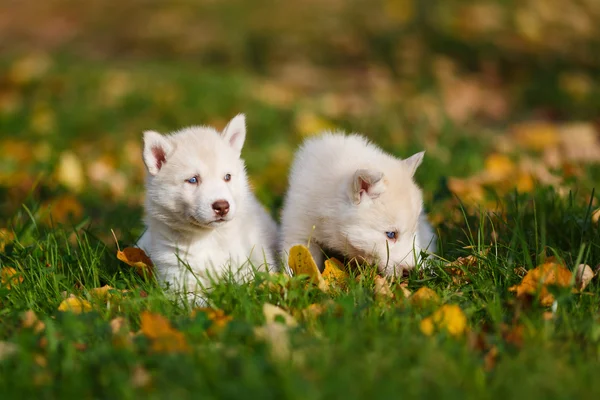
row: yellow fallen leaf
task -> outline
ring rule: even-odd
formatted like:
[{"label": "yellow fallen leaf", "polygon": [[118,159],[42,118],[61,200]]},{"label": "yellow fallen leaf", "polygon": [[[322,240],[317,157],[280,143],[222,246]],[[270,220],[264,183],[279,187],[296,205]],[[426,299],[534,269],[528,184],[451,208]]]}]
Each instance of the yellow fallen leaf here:
[{"label": "yellow fallen leaf", "polygon": [[125,348],[131,345],[133,333],[129,332],[129,325],[127,320],[123,317],[116,317],[110,321],[110,325],[112,334],[113,334],[112,343],[115,348]]},{"label": "yellow fallen leaf", "polygon": [[466,331],[467,325],[467,321],[466,317],[459,306],[455,305],[447,305],[442,306],[429,317],[426,318],[421,321],[420,328],[425,335],[430,336],[437,330],[445,330],[451,335],[457,337],[462,335]]},{"label": "yellow fallen leaf", "polygon": [[47,211],[47,213],[42,216],[42,222],[49,225],[51,222],[58,223],[63,223],[68,222],[70,218],[75,221],[81,218],[83,214],[83,207],[77,198],[70,194],[66,194],[50,201],[46,203],[42,206],[42,210]]},{"label": "yellow fallen leaf", "polygon": [[193,309],[191,314],[192,318],[199,312],[205,313],[212,324],[207,330],[207,334],[213,335],[219,332],[227,326],[227,324],[234,318],[231,316],[226,314],[223,310],[205,307]]},{"label": "yellow fallen leaf", "polygon": [[335,126],[327,120],[311,111],[303,110],[297,114],[295,122],[296,131],[303,137],[314,135],[326,130],[331,130],[335,128]]},{"label": "yellow fallen leaf", "polygon": [[24,278],[18,273],[16,269],[11,267],[5,267],[0,270],[0,280],[1,286],[5,287],[6,289],[10,289],[15,286],[23,282]]},{"label": "yellow fallen leaf", "polygon": [[85,176],[82,162],[76,154],[70,151],[65,151],[60,155],[56,173],[56,179],[60,183],[74,192],[78,192],[82,190],[85,184]]},{"label": "yellow fallen leaf", "polygon": [[540,305],[544,306],[550,306],[554,301],[554,297],[546,287],[552,285],[562,287],[567,287],[571,286],[572,277],[572,273],[562,265],[551,261],[543,264],[527,272],[521,283],[513,286],[507,290],[516,292],[516,296],[521,299],[534,295],[539,292]]},{"label": "yellow fallen leaf", "polygon": [[594,224],[598,224],[600,221],[600,208],[597,208],[592,214],[592,221]]},{"label": "yellow fallen leaf", "polygon": [[324,313],[326,309],[324,305],[320,304],[311,304],[303,310],[302,311],[302,316],[305,320],[314,319],[318,318],[320,315]]},{"label": "yellow fallen leaf", "polygon": [[24,85],[36,80],[40,79],[45,75],[52,65],[52,60],[47,54],[41,53],[32,53],[19,58],[11,66],[7,73],[7,78],[9,81],[18,85]]},{"label": "yellow fallen leaf", "polygon": [[77,314],[83,313],[84,312],[88,312],[92,310],[92,306],[90,302],[84,299],[81,299],[77,297],[69,297],[61,302],[58,308],[59,311],[67,312],[71,312]]},{"label": "yellow fallen leaf", "polygon": [[469,204],[479,204],[483,202],[485,198],[485,192],[483,188],[481,180],[477,177],[469,178],[460,178],[450,177],[448,180],[448,189],[461,200]]},{"label": "yellow fallen leaf", "polygon": [[584,264],[580,264],[577,269],[575,282],[577,290],[583,291],[594,277],[595,275],[594,271],[592,270],[590,266]]},{"label": "yellow fallen leaf", "polygon": [[14,233],[4,228],[0,228],[0,253],[4,251],[6,245],[10,243],[14,240]]},{"label": "yellow fallen leaf", "polygon": [[150,259],[142,249],[138,248],[127,247],[122,250],[117,250],[117,258],[123,262],[131,266],[135,269],[136,273],[142,277],[152,277],[153,270],[153,265]]},{"label": "yellow fallen leaf", "polygon": [[535,186],[534,179],[530,173],[521,171],[519,174],[515,185],[518,192],[523,193],[527,193],[532,192]]},{"label": "yellow fallen leaf", "polygon": [[45,328],[45,324],[41,321],[38,318],[33,310],[27,310],[23,315],[22,319],[23,327],[28,329],[32,328],[35,333],[41,333]]},{"label": "yellow fallen leaf", "polygon": [[518,144],[527,149],[539,151],[558,145],[560,140],[559,132],[556,126],[550,123],[544,122],[526,122],[513,126],[512,130],[512,134]]},{"label": "yellow fallen leaf", "polygon": [[109,291],[115,289],[108,285],[104,285],[106,286],[90,289],[89,291],[92,297],[96,298],[96,299],[105,301],[109,298],[110,294]]},{"label": "yellow fallen leaf", "polygon": [[160,315],[145,311],[140,314],[141,322],[141,333],[150,339],[152,343],[151,348],[153,352],[161,353],[184,352],[188,352],[190,349],[186,339],[183,333],[173,328],[168,320],[164,317]]},{"label": "yellow fallen leaf", "polygon": [[394,294],[392,290],[388,281],[384,278],[378,275],[374,278],[375,293],[375,297],[379,300],[392,299],[394,298]]},{"label": "yellow fallen leaf", "polygon": [[410,298],[412,294],[412,292],[408,289],[407,284],[408,286],[407,282],[404,282],[399,285],[401,290],[404,297],[405,298]]},{"label": "yellow fallen leaf", "polygon": [[334,258],[330,258],[324,262],[324,270],[322,274],[323,279],[330,285],[336,285],[342,288],[347,288],[348,273],[344,270],[344,266],[342,262]]},{"label": "yellow fallen leaf", "polygon": [[309,276],[312,283],[316,284],[319,288],[325,292],[329,290],[329,287],[323,278],[310,252],[306,246],[300,245],[295,245],[290,250],[288,260],[288,264],[292,271],[295,277],[303,274]]},{"label": "yellow fallen leaf", "polygon": [[495,153],[497,154],[492,154],[487,157],[484,164],[485,165],[484,170],[487,178],[496,181],[504,180],[508,178],[513,177],[516,167],[515,165],[509,157],[503,154],[499,154]]},{"label": "yellow fallen leaf", "polygon": [[440,299],[436,292],[431,289],[427,287],[420,287],[410,298],[411,303],[416,306],[424,306],[430,304],[439,304]]}]

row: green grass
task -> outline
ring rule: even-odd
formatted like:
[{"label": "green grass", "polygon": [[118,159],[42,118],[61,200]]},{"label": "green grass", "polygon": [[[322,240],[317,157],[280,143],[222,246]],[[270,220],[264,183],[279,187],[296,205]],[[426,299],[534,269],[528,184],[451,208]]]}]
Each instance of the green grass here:
[{"label": "green grass", "polygon": [[[599,196],[591,190],[597,171],[590,167],[582,178],[569,184],[572,194],[560,195],[551,188],[539,186],[530,194],[505,193],[497,196],[504,209],[500,215],[463,206],[447,191],[446,177],[472,175],[482,168],[485,155],[493,150],[491,137],[445,123],[437,137],[437,146],[451,155],[450,159],[428,155],[416,178],[425,189],[427,207],[439,217],[440,252],[430,272],[412,272],[408,279],[409,290],[431,287],[445,303],[459,305],[467,317],[471,334],[455,338],[441,331],[428,338],[420,331],[419,323],[436,309],[416,307],[403,300],[378,301],[371,280],[351,281],[349,290],[325,294],[296,277],[282,293],[267,290],[261,283],[269,277],[258,275],[255,282],[241,286],[221,281],[209,297],[212,304],[234,318],[219,334],[208,335],[211,323],[203,312],[191,318],[189,309],[118,261],[110,230],[115,229],[121,247],[133,244],[142,229],[140,196],[143,192],[139,165],[127,161],[128,151],[122,147],[129,140],[139,143],[142,129],[172,130],[188,124],[223,123],[240,110],[248,113],[248,143],[243,152],[259,196],[276,216],[285,188],[288,157],[301,139],[296,132],[295,119],[300,109],[318,111],[315,92],[289,106],[270,105],[252,95],[256,77],[239,72],[196,70],[191,66],[163,63],[119,66],[130,78],[134,89],[116,103],[105,103],[98,94],[111,71],[106,65],[76,64],[59,59],[43,79],[12,88],[24,98],[18,111],[1,116],[3,136],[33,143],[47,142],[51,149],[48,159],[29,158],[23,165],[2,163],[9,176],[24,168],[26,186],[2,184],[1,224],[16,235],[0,254],[0,267],[17,269],[24,282],[0,289],[0,340],[17,345],[17,354],[0,356],[0,392],[3,398],[345,398],[598,398],[600,381],[596,379],[600,354],[600,284],[596,278],[582,295],[566,290],[556,292],[557,308],[552,320],[543,318],[548,309],[535,302],[521,305],[507,288],[520,282],[517,267],[533,268],[550,255],[561,257],[572,271],[581,262],[595,267],[600,261],[600,229],[590,218]],[[127,178],[127,188],[118,196],[90,183],[74,195],[85,211],[78,218],[48,223],[42,215],[45,202],[71,192],[55,180],[54,167],[64,149],[75,149],[85,163],[108,153]],[[422,148],[427,129],[397,116],[395,103],[368,115],[329,118],[333,124],[351,130],[362,130],[395,155],[406,156]],[[132,332],[138,331],[143,310],[161,314],[183,333],[192,350],[185,353],[154,354],[147,338],[137,335],[125,349],[114,344],[109,321],[118,316],[126,317]],[[291,312],[301,322],[288,334],[292,351],[303,356],[303,362],[273,358],[268,345],[256,337],[253,329],[264,324],[262,304],[271,303]],[[65,291],[91,300],[90,289],[105,285],[129,291],[120,303],[98,304],[92,312],[77,315],[57,311]],[[469,281],[455,283],[444,267],[445,263],[470,254],[478,257],[477,267],[467,270]],[[41,134],[30,127],[38,103],[49,106],[56,120],[51,131]],[[304,319],[299,312],[314,303],[328,304],[329,299],[337,305],[316,319]],[[21,315],[32,309],[47,326],[43,333],[22,327]],[[149,384],[137,388],[132,377],[140,366],[150,374]],[[520,324],[524,328],[523,343],[514,343],[505,333]],[[499,351],[494,367],[485,369],[485,356],[493,345]],[[471,343],[476,335],[486,340],[485,350]],[[177,93],[173,99],[160,97],[169,89]],[[41,355],[47,365],[39,365]]]}]

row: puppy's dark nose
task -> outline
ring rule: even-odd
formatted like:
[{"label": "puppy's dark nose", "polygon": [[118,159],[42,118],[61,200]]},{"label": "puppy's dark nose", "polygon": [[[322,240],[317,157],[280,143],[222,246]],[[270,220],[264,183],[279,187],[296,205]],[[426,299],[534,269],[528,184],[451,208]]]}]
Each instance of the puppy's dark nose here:
[{"label": "puppy's dark nose", "polygon": [[228,201],[224,200],[217,200],[212,204],[212,208],[218,216],[224,216],[228,213],[230,205],[229,205]]}]

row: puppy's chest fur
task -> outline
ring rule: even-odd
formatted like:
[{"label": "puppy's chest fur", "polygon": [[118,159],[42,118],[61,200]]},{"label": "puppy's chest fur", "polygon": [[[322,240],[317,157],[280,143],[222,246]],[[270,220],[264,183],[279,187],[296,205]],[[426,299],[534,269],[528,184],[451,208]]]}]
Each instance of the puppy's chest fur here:
[{"label": "puppy's chest fur", "polygon": [[157,268],[158,275],[167,280],[184,271],[186,263],[192,269],[195,274],[205,277],[207,273],[218,274],[225,272],[230,266],[232,271],[239,272],[240,268],[250,268],[249,259],[257,266],[257,262],[260,258],[261,249],[254,249],[252,244],[251,237],[248,233],[240,234],[237,224],[230,223],[224,226],[201,235],[179,235],[179,237],[164,231],[150,228],[140,240],[139,246],[147,249]]}]

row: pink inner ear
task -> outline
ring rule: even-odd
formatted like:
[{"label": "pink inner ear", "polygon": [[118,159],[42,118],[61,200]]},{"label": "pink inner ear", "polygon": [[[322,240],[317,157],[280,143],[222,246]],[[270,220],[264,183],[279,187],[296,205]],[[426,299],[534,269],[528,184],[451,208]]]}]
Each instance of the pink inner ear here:
[{"label": "pink inner ear", "polygon": [[362,194],[364,192],[368,193],[368,189],[369,189],[371,185],[366,181],[364,179],[360,179],[361,183],[361,187],[360,192]]},{"label": "pink inner ear", "polygon": [[230,145],[233,146],[234,146],[235,141],[237,137],[240,134],[237,132],[233,134],[229,140]]},{"label": "pink inner ear", "polygon": [[166,157],[165,152],[163,148],[158,146],[154,146],[153,148],[152,146],[152,152],[156,161],[156,166],[158,170],[160,170],[162,166],[166,161]]}]

